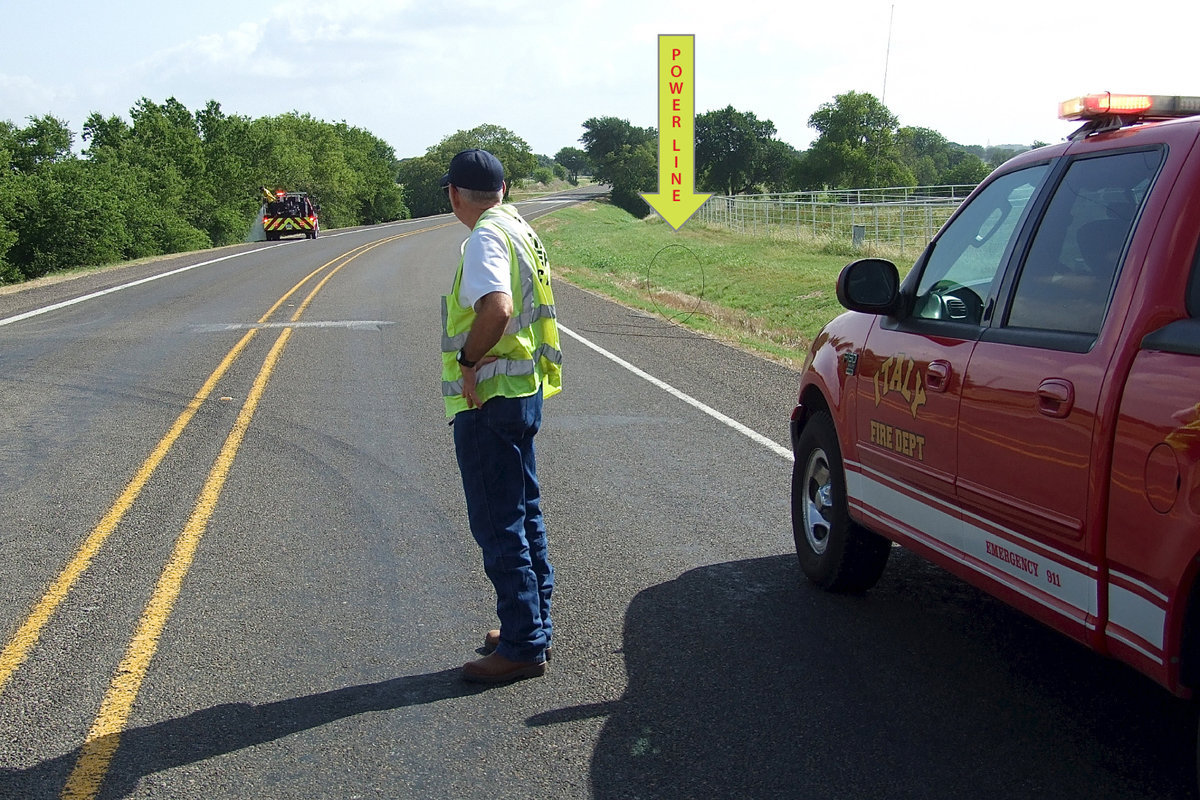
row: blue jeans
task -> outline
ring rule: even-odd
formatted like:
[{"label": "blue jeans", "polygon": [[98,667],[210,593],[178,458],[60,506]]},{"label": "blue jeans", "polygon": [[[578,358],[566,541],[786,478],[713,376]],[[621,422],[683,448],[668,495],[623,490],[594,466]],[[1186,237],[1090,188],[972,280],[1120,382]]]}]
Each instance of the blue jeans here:
[{"label": "blue jeans", "polygon": [[535,395],[521,398],[493,397],[480,408],[459,412],[453,419],[454,440],[467,503],[470,530],[482,550],[485,571],[496,590],[501,640],[496,652],[513,661],[541,661],[551,643],[552,627],[550,612],[554,573],[548,559],[548,540],[541,510],[533,440],[541,424],[543,398],[540,389]]}]

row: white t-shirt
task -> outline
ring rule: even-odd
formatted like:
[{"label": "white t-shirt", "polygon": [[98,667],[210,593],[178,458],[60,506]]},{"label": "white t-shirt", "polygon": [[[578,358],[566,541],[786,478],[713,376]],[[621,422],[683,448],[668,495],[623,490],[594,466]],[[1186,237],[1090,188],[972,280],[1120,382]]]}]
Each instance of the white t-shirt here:
[{"label": "white t-shirt", "polygon": [[458,299],[462,306],[473,308],[478,301],[487,294],[499,291],[511,296],[511,266],[507,240],[503,233],[489,227],[483,227],[473,231],[465,245],[463,253],[463,273]]}]

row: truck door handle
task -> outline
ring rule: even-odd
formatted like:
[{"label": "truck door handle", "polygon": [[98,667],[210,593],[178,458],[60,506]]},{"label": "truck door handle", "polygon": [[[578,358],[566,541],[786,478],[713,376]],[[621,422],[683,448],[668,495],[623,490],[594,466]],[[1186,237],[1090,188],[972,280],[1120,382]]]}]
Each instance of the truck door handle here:
[{"label": "truck door handle", "polygon": [[934,360],[929,363],[926,370],[926,386],[929,391],[936,392],[944,392],[947,390],[951,373],[951,366],[948,362],[941,360]]},{"label": "truck door handle", "polygon": [[1073,407],[1075,396],[1073,384],[1066,379],[1050,378],[1042,381],[1037,390],[1038,411],[1043,415],[1054,418],[1064,418],[1068,416]]}]

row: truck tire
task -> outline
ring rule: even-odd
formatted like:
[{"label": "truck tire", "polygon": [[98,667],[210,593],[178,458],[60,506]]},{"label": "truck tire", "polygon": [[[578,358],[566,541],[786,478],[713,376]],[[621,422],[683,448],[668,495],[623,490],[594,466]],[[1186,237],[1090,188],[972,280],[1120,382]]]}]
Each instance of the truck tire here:
[{"label": "truck tire", "polygon": [[847,508],[845,476],[836,429],[829,414],[821,412],[814,415],[803,428],[796,447],[791,496],[793,532],[800,567],[811,582],[829,591],[852,592],[866,591],[878,581],[890,555],[891,541],[861,527],[850,519]]}]

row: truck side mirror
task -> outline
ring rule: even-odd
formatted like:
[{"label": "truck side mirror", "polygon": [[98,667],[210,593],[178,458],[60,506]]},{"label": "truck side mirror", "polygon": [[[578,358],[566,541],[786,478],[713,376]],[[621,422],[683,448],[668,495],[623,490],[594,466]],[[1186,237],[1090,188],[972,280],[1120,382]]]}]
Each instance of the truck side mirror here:
[{"label": "truck side mirror", "polygon": [[889,315],[899,310],[900,305],[898,269],[892,261],[876,258],[867,258],[855,261],[844,267],[837,280],[837,297],[840,303],[849,310],[870,314]]}]

